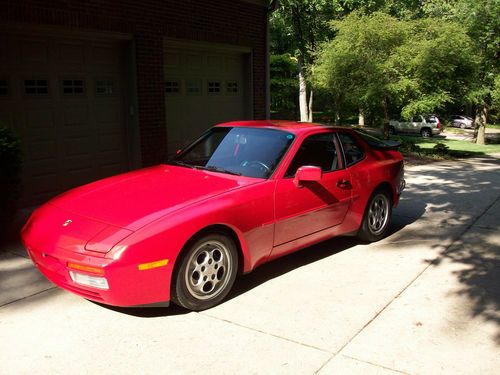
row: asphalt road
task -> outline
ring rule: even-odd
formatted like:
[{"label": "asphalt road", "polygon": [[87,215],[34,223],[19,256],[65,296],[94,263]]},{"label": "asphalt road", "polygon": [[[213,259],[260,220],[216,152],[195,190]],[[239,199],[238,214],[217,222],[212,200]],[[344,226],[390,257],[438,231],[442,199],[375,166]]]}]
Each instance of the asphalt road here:
[{"label": "asphalt road", "polygon": [[18,243],[13,243],[0,250],[0,374],[125,374],[366,374],[497,374],[500,367],[500,158],[484,158],[460,162],[443,162],[407,168],[407,187],[399,207],[395,209],[389,237],[377,243],[364,245],[351,238],[334,239],[263,266],[251,274],[240,278],[228,301],[202,313],[187,312],[175,307],[155,309],[117,309],[93,303],[54,287],[37,272]]}]

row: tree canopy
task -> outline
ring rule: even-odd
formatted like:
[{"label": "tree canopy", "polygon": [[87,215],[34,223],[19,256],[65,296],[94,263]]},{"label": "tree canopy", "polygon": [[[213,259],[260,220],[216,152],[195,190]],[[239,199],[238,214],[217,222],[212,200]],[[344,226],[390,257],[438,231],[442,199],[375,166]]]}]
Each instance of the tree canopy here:
[{"label": "tree canopy", "polygon": [[399,114],[407,117],[417,113],[444,112],[452,111],[473,113],[477,108],[479,122],[484,124],[491,111],[497,113],[500,105],[498,98],[500,47],[500,0],[407,0],[403,1],[389,0],[281,0],[279,8],[271,17],[271,52],[280,55],[288,54],[297,64],[295,71],[299,96],[304,94],[303,88],[307,85],[305,98],[312,110],[312,99],[306,94],[315,90],[332,99],[331,107],[338,113],[355,110],[368,114],[372,120]]}]

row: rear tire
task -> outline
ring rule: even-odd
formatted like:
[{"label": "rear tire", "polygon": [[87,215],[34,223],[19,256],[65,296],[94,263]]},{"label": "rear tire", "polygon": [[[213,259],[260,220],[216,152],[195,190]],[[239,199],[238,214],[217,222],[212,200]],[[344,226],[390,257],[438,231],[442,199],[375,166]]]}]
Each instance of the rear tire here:
[{"label": "rear tire", "polygon": [[236,246],[233,240],[224,234],[215,232],[206,234],[187,245],[187,250],[180,260],[180,265],[175,269],[173,277],[172,300],[177,304],[189,310],[200,311],[210,308],[218,304],[226,297],[234,283],[238,268],[238,256]]},{"label": "rear tire", "polygon": [[373,193],[366,207],[361,227],[358,233],[358,238],[365,242],[374,242],[383,238],[387,231],[392,214],[392,204],[389,193],[385,190],[378,190]]}]

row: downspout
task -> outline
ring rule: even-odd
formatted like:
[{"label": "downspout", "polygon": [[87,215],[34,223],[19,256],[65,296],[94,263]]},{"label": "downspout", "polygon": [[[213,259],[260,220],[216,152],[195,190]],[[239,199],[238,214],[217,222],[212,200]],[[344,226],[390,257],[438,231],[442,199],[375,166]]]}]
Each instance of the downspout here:
[{"label": "downspout", "polygon": [[266,20],[265,41],[266,54],[265,61],[265,80],[266,80],[265,84],[266,88],[265,95],[265,103],[266,107],[265,112],[265,117],[268,121],[270,118],[270,106],[271,102],[270,85],[270,37],[269,32],[270,26],[269,28],[270,17],[273,12],[278,8],[279,4],[279,0],[273,0],[270,4],[268,8]]}]

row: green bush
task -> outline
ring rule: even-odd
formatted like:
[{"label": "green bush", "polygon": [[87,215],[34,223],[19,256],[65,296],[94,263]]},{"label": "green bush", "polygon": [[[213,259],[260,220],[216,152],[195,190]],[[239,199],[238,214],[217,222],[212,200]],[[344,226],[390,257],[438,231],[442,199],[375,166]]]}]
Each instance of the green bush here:
[{"label": "green bush", "polygon": [[0,234],[9,228],[11,223],[13,222],[19,198],[20,175],[21,169],[21,149],[20,140],[14,134],[10,128],[0,125]]},{"label": "green bush", "polygon": [[440,155],[444,155],[448,154],[449,147],[446,145],[442,143],[437,143],[433,148],[434,153]]},{"label": "green bush", "polygon": [[401,145],[400,144],[399,150],[404,154],[412,153],[416,153],[420,154],[421,150],[420,146],[416,144],[416,143],[412,138],[394,136],[390,138],[399,141]]}]

